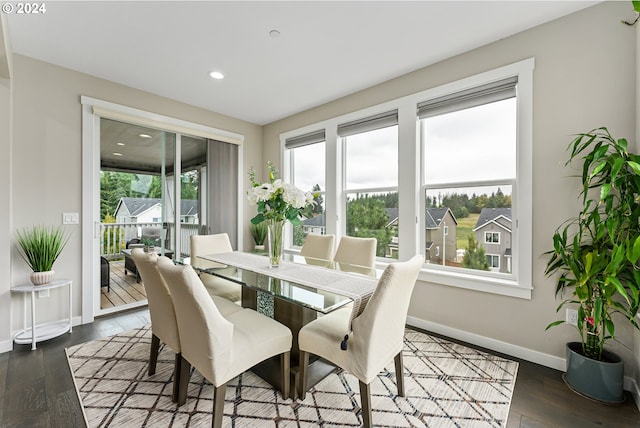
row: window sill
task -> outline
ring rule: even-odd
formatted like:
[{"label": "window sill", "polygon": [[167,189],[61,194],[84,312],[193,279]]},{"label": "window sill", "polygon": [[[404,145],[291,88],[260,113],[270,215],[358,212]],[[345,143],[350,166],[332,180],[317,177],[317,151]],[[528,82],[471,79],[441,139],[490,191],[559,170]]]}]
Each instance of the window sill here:
[{"label": "window sill", "polygon": [[518,285],[516,281],[491,277],[485,277],[477,275],[472,275],[456,272],[437,271],[433,269],[429,269],[423,268],[420,273],[418,279],[420,281],[450,286],[471,290],[525,299],[531,299],[531,294],[532,288]]}]

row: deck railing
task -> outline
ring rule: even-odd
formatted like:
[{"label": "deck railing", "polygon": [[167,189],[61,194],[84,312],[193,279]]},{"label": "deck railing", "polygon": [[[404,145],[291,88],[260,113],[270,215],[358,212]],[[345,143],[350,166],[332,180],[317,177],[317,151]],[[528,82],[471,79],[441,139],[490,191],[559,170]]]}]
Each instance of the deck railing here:
[{"label": "deck railing", "polygon": [[[113,259],[122,257],[121,251],[126,248],[126,244],[132,239],[141,237],[142,227],[162,227],[162,223],[152,223],[101,223],[101,255],[108,259]],[[190,236],[194,234],[198,234],[198,224],[181,223],[180,243],[181,253],[182,257],[190,257]],[[164,247],[171,250],[175,248],[173,236],[173,225],[167,223],[167,232]]]}]

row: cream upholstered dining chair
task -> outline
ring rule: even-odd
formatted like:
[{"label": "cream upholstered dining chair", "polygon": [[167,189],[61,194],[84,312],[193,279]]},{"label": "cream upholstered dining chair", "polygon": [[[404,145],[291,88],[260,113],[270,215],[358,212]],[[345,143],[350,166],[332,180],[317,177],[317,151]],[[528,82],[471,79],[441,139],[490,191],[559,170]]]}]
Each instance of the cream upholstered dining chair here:
[{"label": "cream upholstered dining chair", "polygon": [[370,267],[374,267],[375,263],[377,240],[376,238],[366,238],[346,236],[342,236],[333,259],[337,262]]},{"label": "cream upholstered dining chair", "polygon": [[300,252],[301,256],[330,261],[332,261],[334,256],[334,250],[335,236],[332,234],[325,235],[309,233],[306,237]]},{"label": "cream upholstered dining chair", "polygon": [[[224,253],[234,251],[227,233],[218,233],[220,234],[200,235],[190,235],[190,257],[191,265],[195,267],[206,267],[205,262],[197,258],[203,255]],[[208,274],[201,274],[200,277],[210,294],[225,298],[234,302],[240,301],[242,286],[234,282],[230,281]]]},{"label": "cream upholstered dining chair", "polygon": [[[377,238],[366,238],[346,236],[342,236],[339,243],[338,247],[334,256],[334,261],[340,264],[341,269],[347,271],[352,271],[374,276],[375,274],[375,269]],[[370,269],[363,269],[359,267],[365,267]]]},{"label": "cream upholstered dining chair", "polygon": [[282,394],[285,399],[289,397],[290,367],[290,352],[292,344],[292,333],[288,327],[251,309],[241,309],[226,316],[222,315],[213,302],[203,284],[191,266],[187,265],[175,265],[165,256],[158,258],[158,269],[169,287],[175,310],[182,351],[182,372],[180,379],[182,384],[188,385],[190,369],[191,365],[214,385],[212,427],[222,427],[225,392],[227,382],[259,363],[271,357],[280,355]]},{"label": "cream upholstered dining chair", "polygon": [[398,396],[404,396],[404,386],[402,352],[406,318],[412,292],[424,258],[418,254],[408,261],[389,264],[380,278],[374,292],[362,313],[353,320],[347,348],[343,351],[340,346],[344,335],[349,329],[350,312],[342,310],[332,312],[307,324],[300,330],[298,338],[300,353],[300,392],[303,400],[307,390],[307,368],[310,354],[319,356],[342,368],[353,375],[359,380],[363,423],[364,427],[370,427],[372,418],[370,384],[389,362],[394,358],[398,392]]},{"label": "cream upholstered dining chair", "polygon": [[[157,263],[158,255],[154,252],[146,253],[140,248],[134,248],[132,252],[132,257],[140,275],[146,293],[151,320],[152,338],[150,353],[148,375],[155,374],[159,350],[161,342],[175,352],[174,382],[172,400],[180,405],[184,404],[186,400],[186,389],[180,390],[181,347],[180,338],[174,307],[167,285],[157,269]],[[241,307],[225,299],[213,296],[214,301],[219,311],[224,315],[243,309]]]}]

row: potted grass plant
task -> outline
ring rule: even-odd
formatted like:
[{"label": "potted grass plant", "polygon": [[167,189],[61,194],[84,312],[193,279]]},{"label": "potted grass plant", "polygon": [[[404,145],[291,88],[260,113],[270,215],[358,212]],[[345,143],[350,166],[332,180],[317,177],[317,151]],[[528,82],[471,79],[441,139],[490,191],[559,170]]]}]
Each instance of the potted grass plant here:
[{"label": "potted grass plant", "polygon": [[251,235],[254,241],[255,245],[254,249],[257,251],[264,251],[265,247],[264,243],[266,239],[267,235],[267,225],[265,221],[255,224],[251,222],[249,226]]},{"label": "potted grass plant", "polygon": [[31,281],[34,285],[41,285],[49,283],[53,280],[55,273],[53,269],[53,265],[68,242],[69,236],[60,226],[53,226],[37,225],[17,232],[18,249],[21,256],[33,271],[30,277]]},{"label": "potted grass plant", "polygon": [[[577,330],[581,341],[567,344],[567,369],[565,380],[569,387],[578,393],[603,402],[614,403],[624,400],[622,384],[624,373],[623,360],[616,354],[604,348],[607,340],[615,338],[616,322],[629,322],[634,327],[640,329],[636,316],[640,299],[640,202],[640,156],[629,152],[627,140],[613,138],[606,128],[599,128],[577,136],[568,146],[569,158],[565,165],[580,162],[582,188],[580,193],[581,209],[577,216],[568,220],[555,231],[553,238],[553,250],[546,253],[549,257],[545,273],[549,276],[558,274],[555,293],[561,300],[558,311],[565,307],[577,307]],[[547,329],[564,323],[564,319],[550,323]]]}]

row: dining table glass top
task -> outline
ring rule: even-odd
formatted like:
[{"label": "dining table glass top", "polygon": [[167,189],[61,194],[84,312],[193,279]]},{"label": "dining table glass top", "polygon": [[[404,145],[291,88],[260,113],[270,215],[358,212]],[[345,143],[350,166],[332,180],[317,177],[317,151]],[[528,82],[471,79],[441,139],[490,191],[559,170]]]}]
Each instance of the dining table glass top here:
[{"label": "dining table glass top", "polygon": [[[341,277],[352,283],[360,283],[367,287],[375,288],[376,278],[378,271],[368,267],[348,264],[290,254],[284,254],[284,263],[279,267],[268,269],[259,269],[253,270],[245,266],[241,267],[224,264],[211,260],[210,256],[204,255],[191,260],[187,258],[179,261],[185,264],[191,264],[193,268],[202,273],[210,274],[237,283],[254,290],[270,294],[274,296],[325,314],[354,301],[349,292],[344,293],[317,288],[311,285],[316,281],[322,281],[323,275],[330,275],[330,271],[345,273]],[[300,264],[309,268],[297,269],[297,275],[303,274],[308,276],[297,281],[277,278],[271,275],[278,276],[288,268],[301,268]],[[260,263],[259,257],[264,257],[265,268],[269,262],[267,257],[254,254],[235,252],[239,256],[246,257],[255,263]],[[325,281],[335,281],[335,278],[329,278]]]}]

